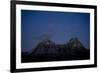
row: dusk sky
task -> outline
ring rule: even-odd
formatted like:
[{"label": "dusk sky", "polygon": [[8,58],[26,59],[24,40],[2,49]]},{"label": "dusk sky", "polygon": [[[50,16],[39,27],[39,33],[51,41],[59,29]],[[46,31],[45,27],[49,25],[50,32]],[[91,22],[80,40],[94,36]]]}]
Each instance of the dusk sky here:
[{"label": "dusk sky", "polygon": [[29,52],[34,48],[35,48],[37,44],[38,44],[41,39],[41,38],[45,38],[45,36],[47,36],[53,41],[57,44],[64,44],[68,42],[71,38],[76,37],[80,40],[85,47],[89,49],[90,47],[90,14],[88,13],[83,13],[67,12],[60,12],[46,11],[42,11],[26,10],[22,10],[21,13],[21,35],[22,33],[21,38],[21,45],[22,51],[28,51],[26,52],[30,51]]}]

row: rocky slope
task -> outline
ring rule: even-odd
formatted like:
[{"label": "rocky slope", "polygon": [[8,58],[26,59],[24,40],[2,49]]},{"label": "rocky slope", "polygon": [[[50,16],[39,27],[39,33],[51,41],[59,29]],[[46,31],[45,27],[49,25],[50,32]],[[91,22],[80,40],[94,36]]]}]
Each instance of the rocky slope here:
[{"label": "rocky slope", "polygon": [[35,62],[50,61],[54,61],[69,60],[78,60],[89,59],[90,57],[90,50],[85,48],[81,42],[80,42],[78,38],[71,38],[68,43],[64,44],[56,44],[52,41],[48,39],[42,41],[38,43],[37,47],[35,48],[34,49],[31,54],[30,54],[26,56],[24,52],[24,55],[22,52],[22,62]]}]

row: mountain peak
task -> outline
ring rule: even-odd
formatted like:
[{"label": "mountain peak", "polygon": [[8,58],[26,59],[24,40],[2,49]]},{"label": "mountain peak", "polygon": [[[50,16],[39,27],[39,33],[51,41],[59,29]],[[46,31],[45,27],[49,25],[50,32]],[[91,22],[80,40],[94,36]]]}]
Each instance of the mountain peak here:
[{"label": "mountain peak", "polygon": [[73,49],[84,48],[80,40],[76,37],[75,38],[71,38],[68,43],[71,49]]},{"label": "mountain peak", "polygon": [[60,45],[53,42],[49,39],[42,40],[42,41],[38,43],[38,45],[34,49],[30,55],[25,54],[27,53],[22,53],[22,62],[35,62],[40,61],[38,62],[43,61],[56,61],[60,60],[58,61],[63,60],[74,60],[89,59],[90,57],[90,50],[88,50],[85,48],[84,47],[81,42],[78,38],[71,38],[67,44],[60,44]]},{"label": "mountain peak", "polygon": [[49,39],[44,39],[46,40],[43,40],[38,44],[43,45],[49,45],[56,44],[54,42]]}]

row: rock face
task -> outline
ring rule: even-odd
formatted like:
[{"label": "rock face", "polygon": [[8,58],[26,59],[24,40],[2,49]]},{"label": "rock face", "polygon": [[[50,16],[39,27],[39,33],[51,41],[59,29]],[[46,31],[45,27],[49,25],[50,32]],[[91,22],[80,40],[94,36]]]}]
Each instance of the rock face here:
[{"label": "rock face", "polygon": [[[32,55],[39,55],[52,54],[56,54],[57,50],[56,52],[56,48],[54,48],[55,44],[55,43],[50,40],[46,39],[48,40],[44,40],[40,42],[34,50],[33,49]],[[52,45],[52,46],[51,47],[51,45]]]},{"label": "rock face", "polygon": [[74,49],[83,49],[84,48],[85,49],[81,42],[77,39],[79,38],[73,38],[69,40],[68,44],[69,48]]},{"label": "rock face", "polygon": [[67,44],[67,48],[71,49],[70,50],[70,54],[72,59],[89,59],[90,57],[90,50],[85,48],[81,42],[80,42],[78,38],[72,38],[72,40],[71,38]]},{"label": "rock face", "polygon": [[89,59],[90,57],[90,50],[86,49],[78,39],[79,38],[71,38],[67,44],[56,44],[52,41],[48,39],[42,41],[38,43],[37,47],[33,50],[31,54],[27,56],[22,54],[22,62],[33,62],[48,61],[53,61],[68,60],[76,60]]}]

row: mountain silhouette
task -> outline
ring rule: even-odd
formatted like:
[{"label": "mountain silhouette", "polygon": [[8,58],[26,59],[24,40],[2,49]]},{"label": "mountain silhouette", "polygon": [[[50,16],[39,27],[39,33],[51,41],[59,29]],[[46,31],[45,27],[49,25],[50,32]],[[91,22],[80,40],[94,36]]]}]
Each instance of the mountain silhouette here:
[{"label": "mountain silhouette", "polygon": [[49,39],[41,40],[43,41],[39,42],[37,46],[35,47],[37,48],[34,48],[31,54],[27,55],[26,56],[24,52],[24,55],[22,52],[22,62],[35,62],[50,61],[54,61],[69,60],[78,60],[89,59],[90,57],[90,50],[85,48],[81,42],[78,38],[71,38],[68,43],[64,44],[57,44]]},{"label": "mountain silhouette", "polygon": [[74,49],[83,49],[84,47],[80,41],[79,42],[78,38],[71,38],[68,43],[69,48]]}]

